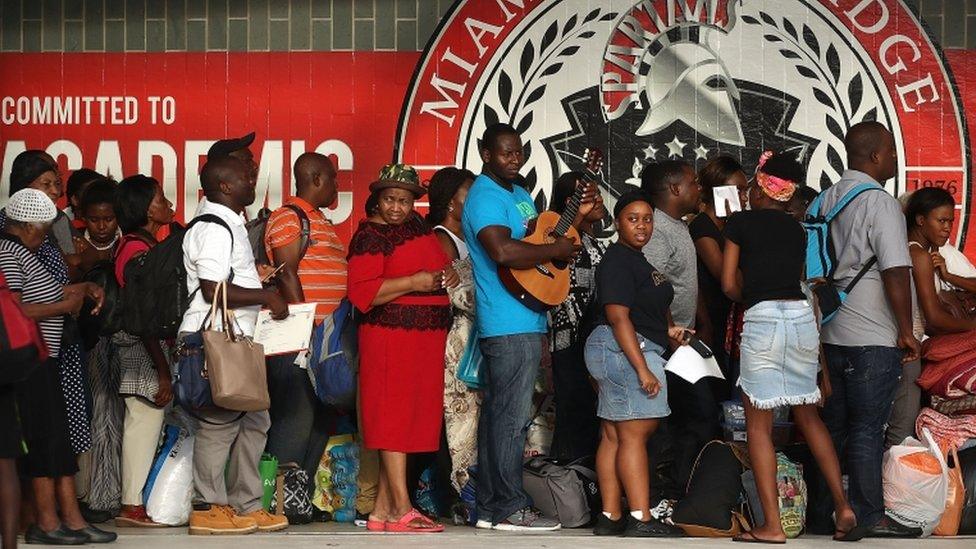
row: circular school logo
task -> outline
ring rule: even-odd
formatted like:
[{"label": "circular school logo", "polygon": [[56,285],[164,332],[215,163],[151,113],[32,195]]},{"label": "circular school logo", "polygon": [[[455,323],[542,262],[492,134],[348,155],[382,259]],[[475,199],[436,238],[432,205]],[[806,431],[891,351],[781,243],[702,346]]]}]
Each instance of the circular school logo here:
[{"label": "circular school logo", "polygon": [[970,147],[962,106],[948,66],[916,14],[902,2],[887,0],[636,0],[595,2],[588,0],[470,0],[457,2],[429,43],[417,67],[402,110],[395,152],[396,160],[417,166],[426,176],[444,165],[481,169],[476,140],[488,124],[507,121],[522,133],[526,161],[522,174],[540,209],[545,207],[554,180],[564,171],[581,169],[585,149],[598,146],[607,155],[600,185],[609,201],[639,180],[638,174],[648,162],[680,158],[699,165],[720,153],[735,156],[751,173],[762,150],[791,150],[808,165],[808,185],[824,189],[839,179],[844,167],[843,137],[849,127],[863,120],[877,120],[894,132],[899,158],[899,174],[885,185],[893,195],[922,186],[941,186],[953,193],[962,212],[956,236],[965,235],[970,196]]}]

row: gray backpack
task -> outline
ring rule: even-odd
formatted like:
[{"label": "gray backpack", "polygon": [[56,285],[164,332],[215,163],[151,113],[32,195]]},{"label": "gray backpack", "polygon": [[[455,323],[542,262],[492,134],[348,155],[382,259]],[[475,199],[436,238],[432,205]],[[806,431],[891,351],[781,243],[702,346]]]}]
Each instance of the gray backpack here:
[{"label": "gray backpack", "polygon": [[591,469],[580,464],[579,460],[562,466],[551,458],[535,457],[525,462],[523,469],[523,488],[544,516],[559,520],[562,526],[570,528],[587,526],[592,520],[591,501],[598,501],[596,473]]},{"label": "gray backpack", "polygon": [[[264,207],[258,214],[256,218],[247,222],[245,226],[255,259],[258,264],[271,265],[271,260],[267,254],[265,243],[265,235],[268,221],[272,212]],[[303,258],[312,242],[310,238],[311,231],[309,217],[301,208],[293,204],[286,204],[281,207],[290,209],[297,215],[300,225],[300,258]]]}]

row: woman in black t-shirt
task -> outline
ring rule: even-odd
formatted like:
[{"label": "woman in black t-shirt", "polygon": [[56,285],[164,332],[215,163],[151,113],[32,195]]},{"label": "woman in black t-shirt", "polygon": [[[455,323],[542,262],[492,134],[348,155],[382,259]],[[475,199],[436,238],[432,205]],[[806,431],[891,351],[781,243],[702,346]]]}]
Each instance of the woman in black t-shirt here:
[{"label": "woman in black t-shirt", "polygon": [[[604,509],[594,529],[595,535],[621,535],[639,537],[681,536],[681,530],[651,518],[648,461],[646,442],[658,425],[658,420],[670,414],[665,382],[663,354],[672,342],[685,339],[686,329],[674,326],[669,310],[675,291],[665,276],[648,263],[641,250],[650,238],[653,227],[653,209],[645,193],[635,190],[620,197],[613,211],[619,240],[609,247],[597,271],[597,291],[599,306],[597,326],[587,340],[584,353],[587,369],[598,385],[598,415],[603,421],[596,466]],[[630,508],[630,516],[624,515],[621,505],[621,484]]]},{"label": "woman in black t-shirt", "polygon": [[695,245],[698,261],[698,274],[699,288],[711,325],[712,341],[705,341],[714,351],[716,360],[725,375],[725,380],[712,379],[716,390],[721,389],[721,394],[715,395],[721,400],[726,400],[731,392],[730,381],[736,377],[730,374],[729,358],[724,345],[732,302],[723,293],[720,279],[725,241],[722,232],[728,217],[718,217],[714,197],[714,188],[724,186],[734,186],[739,189],[740,203],[745,204],[748,182],[741,165],[735,158],[723,155],[712,159],[698,172],[699,182],[702,187],[702,210],[689,225],[689,230]]},{"label": "woman in black t-shirt", "polygon": [[777,463],[771,436],[774,408],[792,406],[794,422],[803,434],[828,484],[834,501],[836,530],[834,538],[852,541],[864,536],[863,529],[856,528],[856,519],[844,493],[838,459],[830,436],[817,411],[817,404],[822,398],[817,382],[820,343],[817,319],[801,288],[805,267],[806,236],[804,228],[786,211],[799,182],[805,181],[804,170],[792,155],[767,152],[762,155],[749,195],[752,210],[733,215],[725,227],[726,243],[722,275],[723,288],[728,297],[747,306],[742,334],[739,386],[741,390],[746,414],[749,452],[766,523],[741,535],[739,541],[780,542],[786,539],[780,520],[776,477]]}]

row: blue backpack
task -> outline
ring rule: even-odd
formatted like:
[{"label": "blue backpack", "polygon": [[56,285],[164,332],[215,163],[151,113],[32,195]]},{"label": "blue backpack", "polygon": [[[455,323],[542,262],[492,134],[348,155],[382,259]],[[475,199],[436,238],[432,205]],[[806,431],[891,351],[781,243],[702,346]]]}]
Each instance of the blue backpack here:
[{"label": "blue backpack", "polygon": [[811,290],[817,298],[821,314],[821,324],[825,324],[834,317],[855,286],[878,260],[873,256],[860,270],[847,286],[842,290],[836,289],[834,276],[838,265],[830,231],[830,224],[853,200],[865,192],[875,190],[883,190],[880,186],[869,184],[860,184],[848,191],[828,213],[822,214],[821,209],[823,194],[819,195],[809,206],[806,220],[803,224],[807,234],[806,275],[807,280],[822,279],[823,281],[811,285]]},{"label": "blue backpack", "polygon": [[358,340],[357,325],[354,318],[354,309],[349,299],[343,299],[338,308],[326,319],[313,329],[308,367],[307,371],[319,401],[343,411],[350,411],[355,408],[357,390]]}]

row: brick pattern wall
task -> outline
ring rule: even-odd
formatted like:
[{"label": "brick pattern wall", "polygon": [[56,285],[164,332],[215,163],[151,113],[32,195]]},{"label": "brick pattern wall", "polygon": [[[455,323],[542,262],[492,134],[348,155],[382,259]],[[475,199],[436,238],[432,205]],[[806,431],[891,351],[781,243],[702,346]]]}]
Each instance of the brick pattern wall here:
[{"label": "brick pattern wall", "polygon": [[[0,0],[0,52],[159,51],[348,51],[421,50],[436,27],[438,20],[455,0]],[[911,0],[945,48],[976,48],[976,0]]]}]

